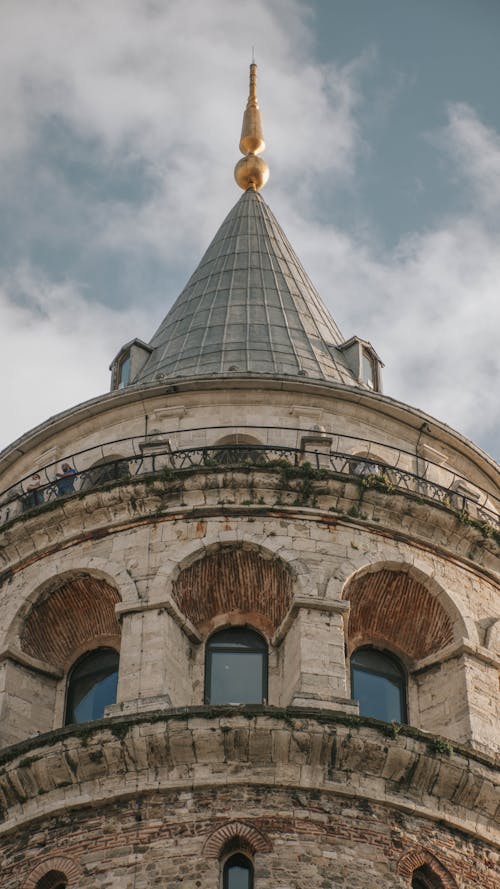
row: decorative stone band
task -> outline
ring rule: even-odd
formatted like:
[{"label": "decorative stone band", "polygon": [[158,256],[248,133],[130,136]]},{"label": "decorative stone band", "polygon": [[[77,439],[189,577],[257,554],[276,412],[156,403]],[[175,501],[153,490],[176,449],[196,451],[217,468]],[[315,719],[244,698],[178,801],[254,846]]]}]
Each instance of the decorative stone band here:
[{"label": "decorative stone band", "polygon": [[306,792],[318,790],[336,797],[363,799],[459,830],[490,843],[500,844],[500,838],[492,823],[498,803],[498,768],[491,759],[407,726],[394,725],[324,710],[254,706],[229,707],[196,707],[106,719],[32,738],[4,751],[0,756],[0,834],[58,812],[80,807],[91,799],[96,803],[128,796],[132,780],[136,792],[153,793],[180,787],[254,784],[301,788]]}]

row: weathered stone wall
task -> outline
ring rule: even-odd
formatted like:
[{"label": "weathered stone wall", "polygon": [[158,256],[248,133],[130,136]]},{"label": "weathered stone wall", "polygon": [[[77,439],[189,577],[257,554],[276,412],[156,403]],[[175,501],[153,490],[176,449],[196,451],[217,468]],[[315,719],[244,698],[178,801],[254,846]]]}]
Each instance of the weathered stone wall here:
[{"label": "weathered stone wall", "polygon": [[[189,706],[203,703],[205,638],[215,627],[237,621],[256,626],[267,637],[270,648],[269,701],[278,705],[315,701],[324,706],[351,710],[348,669],[344,649],[371,643],[393,650],[403,661],[408,672],[409,721],[416,726],[489,751],[498,745],[498,659],[494,633],[488,632],[497,612],[498,588],[491,570],[469,558],[477,532],[438,511],[417,504],[408,511],[405,499],[374,491],[365,492],[361,515],[348,514],[360,491],[354,483],[318,480],[302,506],[299,476],[285,489],[279,472],[201,472],[177,479],[126,484],[56,504],[55,508],[13,524],[5,533],[4,558],[11,559],[0,589],[0,663],[4,663],[4,689],[0,690],[1,744],[62,725],[67,671],[85,649],[108,643],[120,648],[119,630],[109,605],[115,601],[122,634],[118,703],[127,709],[164,705]],[[203,566],[229,562],[235,557],[235,570],[225,572],[230,584],[245,582],[251,586],[235,611],[235,591],[214,583],[207,589],[212,573]],[[50,621],[51,607],[67,592],[74,611],[63,608],[59,620]],[[80,621],[77,608],[79,583],[89,584]],[[494,542],[482,542],[482,558],[495,564]],[[270,607],[260,585],[269,584],[267,594],[282,598]],[[352,590],[352,619],[346,619]],[[400,617],[404,618],[405,633],[398,631]]]},{"label": "weathered stone wall", "polygon": [[155,886],[219,887],[220,860],[228,836],[254,856],[257,889],[321,889],[325,886],[367,889],[380,885],[410,889],[408,861],[430,860],[446,878],[444,889],[498,889],[498,834],[493,823],[498,800],[493,763],[459,750],[452,751],[405,729],[393,737],[367,720],[342,719],[305,710],[242,712],[214,708],[196,713],[114,720],[70,731],[19,746],[0,767],[0,796],[4,820],[0,827],[0,868],[3,889],[26,889],[31,876],[56,863],[71,870],[70,889],[148,889]]},{"label": "weathered stone wall", "polygon": [[[369,456],[391,464],[395,449],[402,449],[398,461],[399,468],[422,474],[426,460],[434,464],[425,476],[431,481],[450,481],[450,471],[466,477],[472,489],[477,485],[498,497],[498,469],[472,444],[445,426],[414,409],[378,394],[333,384],[329,386],[305,381],[230,379],[221,381],[196,379],[193,383],[179,381],[174,394],[170,385],[122,390],[81,405],[52,419],[3,452],[0,468],[0,489],[4,489],[41,467],[92,447],[95,451],[77,459],[78,469],[98,464],[106,454],[109,458],[137,455],[137,444],[133,448],[126,440],[135,435],[140,440],[146,433],[167,437],[172,447],[201,447],[222,440],[235,425],[257,427],[252,436],[265,444],[301,447],[301,436],[320,426],[330,435],[333,449],[349,453],[367,455],[367,445],[348,437],[367,439],[379,443],[368,448]],[[104,442],[116,442],[103,449]]]}]

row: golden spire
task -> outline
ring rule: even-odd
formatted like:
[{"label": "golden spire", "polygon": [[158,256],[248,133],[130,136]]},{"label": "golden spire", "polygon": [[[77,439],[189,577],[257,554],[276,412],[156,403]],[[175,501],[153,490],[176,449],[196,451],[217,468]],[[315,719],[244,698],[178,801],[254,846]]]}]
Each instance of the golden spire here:
[{"label": "golden spire", "polygon": [[253,61],[250,67],[250,81],[249,96],[243,118],[242,131],[239,146],[242,154],[247,155],[237,163],[234,173],[237,184],[244,190],[251,188],[259,191],[266,183],[269,177],[269,169],[267,163],[258,156],[265,148],[265,143],[263,135],[262,122],[256,91],[256,65]]}]

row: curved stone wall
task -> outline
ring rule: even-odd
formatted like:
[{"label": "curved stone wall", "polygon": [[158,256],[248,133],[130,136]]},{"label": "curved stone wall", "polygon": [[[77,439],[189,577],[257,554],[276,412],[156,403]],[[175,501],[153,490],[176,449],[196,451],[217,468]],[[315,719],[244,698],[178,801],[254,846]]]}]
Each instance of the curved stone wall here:
[{"label": "curved stone wall", "polygon": [[69,886],[75,889],[136,885],[181,884],[217,887],[220,871],[218,856],[226,847],[224,839],[238,838],[253,850],[258,888],[339,885],[367,889],[375,884],[409,888],[412,862],[437,861],[437,874],[448,874],[463,889],[496,889],[496,835],[493,822],[497,805],[496,771],[491,761],[445,745],[442,740],[404,729],[392,733],[382,724],[305,710],[276,711],[271,708],[245,708],[239,713],[223,708],[200,709],[190,713],[158,714],[85,726],[26,742],[4,755],[0,773],[2,889],[16,889],[29,884],[30,875],[58,858],[75,863]]}]

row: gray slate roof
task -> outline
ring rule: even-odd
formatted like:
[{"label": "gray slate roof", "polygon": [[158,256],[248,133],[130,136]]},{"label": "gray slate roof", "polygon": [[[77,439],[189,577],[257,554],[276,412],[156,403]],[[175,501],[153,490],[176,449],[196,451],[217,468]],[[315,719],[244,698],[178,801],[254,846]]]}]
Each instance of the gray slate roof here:
[{"label": "gray slate roof", "polygon": [[343,337],[302,266],[276,219],[260,195],[248,189],[229,213],[193,274],[150,342],[153,351],[133,383],[149,383],[168,377],[240,374],[244,373],[303,376],[358,385],[336,347],[343,342]]}]

